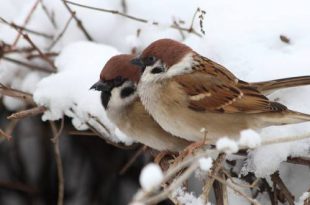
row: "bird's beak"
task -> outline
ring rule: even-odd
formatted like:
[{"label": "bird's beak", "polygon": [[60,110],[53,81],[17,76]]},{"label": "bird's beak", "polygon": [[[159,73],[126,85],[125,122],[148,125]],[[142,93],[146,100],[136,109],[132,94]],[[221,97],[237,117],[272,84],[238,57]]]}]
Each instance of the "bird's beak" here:
[{"label": "bird's beak", "polygon": [[98,91],[110,91],[111,87],[109,84],[101,80],[99,80],[99,81],[94,84],[95,85],[92,85],[90,89],[94,89]]},{"label": "bird's beak", "polygon": [[142,70],[143,71],[145,67],[145,66],[142,60],[140,59],[142,58],[137,58],[133,59],[129,62],[132,62],[130,63],[137,66],[141,68]]}]

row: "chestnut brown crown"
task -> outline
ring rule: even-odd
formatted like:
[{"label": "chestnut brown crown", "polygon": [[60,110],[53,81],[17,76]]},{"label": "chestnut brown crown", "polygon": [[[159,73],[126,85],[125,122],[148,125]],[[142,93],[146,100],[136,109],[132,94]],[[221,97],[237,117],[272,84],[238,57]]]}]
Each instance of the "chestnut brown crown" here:
[{"label": "chestnut brown crown", "polygon": [[192,49],[186,45],[177,41],[170,39],[162,39],[155,41],[148,46],[142,53],[140,57],[141,61],[145,60],[150,57],[155,57],[156,59],[160,59],[168,68],[179,62],[185,55],[193,51],[192,50]]},{"label": "chestnut brown crown", "polygon": [[103,68],[100,74],[100,80],[105,81],[109,81],[114,79],[119,76],[123,78],[123,79],[127,79],[137,83],[139,81],[141,74],[139,67],[130,63],[130,62],[134,57],[134,55],[123,54],[121,55],[117,55],[108,60],[108,61]]}]

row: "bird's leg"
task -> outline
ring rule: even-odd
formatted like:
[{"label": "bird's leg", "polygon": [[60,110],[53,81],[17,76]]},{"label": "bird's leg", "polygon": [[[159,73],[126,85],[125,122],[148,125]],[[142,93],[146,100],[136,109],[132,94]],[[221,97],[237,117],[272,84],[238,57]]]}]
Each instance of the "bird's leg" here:
[{"label": "bird's leg", "polygon": [[181,151],[179,155],[175,160],[174,164],[176,164],[183,160],[183,159],[189,155],[192,155],[196,149],[200,148],[207,144],[207,139],[206,141],[207,136],[207,132],[206,129],[202,129],[204,130],[202,131],[204,134],[203,140],[194,142],[189,145],[182,151]]}]

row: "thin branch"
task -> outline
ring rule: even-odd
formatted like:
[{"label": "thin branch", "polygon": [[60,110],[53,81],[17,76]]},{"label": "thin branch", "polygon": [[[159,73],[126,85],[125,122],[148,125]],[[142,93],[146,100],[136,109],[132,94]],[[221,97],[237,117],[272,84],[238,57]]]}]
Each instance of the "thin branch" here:
[{"label": "thin branch", "polygon": [[18,90],[11,88],[8,87],[0,83],[0,94],[4,95],[21,99],[25,101],[30,104],[34,105],[36,103],[33,100],[32,95],[29,93]]},{"label": "thin branch", "polygon": [[9,120],[23,119],[22,118],[37,116],[36,115],[44,113],[47,109],[46,107],[42,106],[37,106],[39,107],[30,108],[32,109],[25,110],[18,112],[14,113],[6,118]]},{"label": "thin branch", "polygon": [[93,39],[87,31],[84,26],[81,20],[77,17],[75,12],[67,5],[67,1],[63,0],[61,0],[65,6],[66,8],[73,17],[75,20],[77,24],[77,25],[81,30],[89,41],[93,41]]},{"label": "thin branch", "polygon": [[[226,154],[225,153],[221,153],[214,162],[214,164],[212,168],[212,170],[210,175],[212,176],[217,175],[220,170],[222,167],[223,161],[225,160],[226,156]],[[211,178],[208,179],[203,188],[203,191],[201,195],[201,198],[206,202],[208,201],[209,195],[210,190],[213,184],[215,179],[211,177]]]},{"label": "thin branch", "polygon": [[126,0],[121,0],[121,4],[123,12],[126,13],[127,13],[127,9],[128,11]]},{"label": "thin branch", "polygon": [[52,129],[53,137],[51,141],[53,142],[57,168],[58,182],[58,196],[57,205],[63,205],[64,193],[64,178],[62,161],[61,157],[60,148],[59,139],[64,127],[64,118],[62,118],[61,123],[61,125],[58,131],[57,130],[55,123],[55,122],[50,121],[51,129]]},{"label": "thin branch", "polygon": [[[73,17],[73,15],[71,15],[69,19],[67,21],[63,29],[59,34],[53,41],[50,45],[51,46],[48,46],[47,50],[50,51],[57,43],[62,37],[66,31],[69,26],[71,21],[72,21]],[[74,13],[75,15],[75,12]]]},{"label": "thin branch", "polygon": [[145,146],[143,146],[136,151],[135,153],[130,159],[123,167],[119,173],[121,175],[123,175],[136,160],[137,158],[147,150],[147,146],[143,145]]},{"label": "thin branch", "polygon": [[310,167],[310,157],[288,157],[286,162],[293,164],[296,164],[308,166]]},{"label": "thin branch", "polygon": [[70,135],[85,136],[97,136],[99,135],[93,132],[80,131],[72,130],[74,131],[69,131],[68,134]]},{"label": "thin branch", "polygon": [[0,136],[6,138],[6,140],[9,140],[13,137],[7,133],[5,133],[0,127]]},{"label": "thin branch", "polygon": [[36,46],[27,34],[22,33],[22,35],[27,42],[28,40],[28,42],[39,54],[46,62],[52,66],[52,68],[56,70],[57,69],[53,62]]},{"label": "thin branch", "polygon": [[54,28],[57,28],[57,25],[55,21],[54,14],[52,11],[51,14],[48,10],[48,9],[44,3],[43,0],[40,0],[41,6],[46,15],[50,21]]},{"label": "thin branch", "polygon": [[[5,22],[17,31],[31,46],[39,53],[42,58],[43,59],[49,64],[56,70],[56,68],[53,62],[38,48],[27,34],[23,32],[23,29],[19,29],[14,26],[10,24],[5,20],[3,18],[1,19],[4,23]],[[13,43],[12,47],[15,47]]]},{"label": "thin branch", "polygon": [[276,172],[275,173],[271,175],[271,180],[272,180],[274,184],[278,185],[278,186],[282,192],[285,196],[285,197],[290,205],[294,205],[294,197],[290,191],[288,189],[282,180],[279,175],[279,172],[278,171]]},{"label": "thin branch", "polygon": [[[69,1],[64,1],[66,2],[69,4],[70,4],[84,8],[85,8],[98,11],[114,14],[114,15],[118,15],[135,21],[148,24],[150,23],[157,26],[159,25],[159,23],[155,21],[151,21],[141,18],[130,15],[127,14],[116,10],[112,10],[101,8],[94,7],[81,4]],[[192,28],[185,28],[177,26],[172,24],[172,25],[169,26],[170,28],[179,30],[189,32],[187,33],[192,33],[200,37],[201,37],[201,34],[200,34]]]},{"label": "thin branch", "polygon": [[25,27],[29,22],[31,18],[31,17],[36,9],[40,1],[41,0],[37,0],[32,7],[29,12],[23,24],[20,29],[17,29],[18,33],[18,34],[12,45],[12,47],[15,47],[17,44],[22,34]]},{"label": "thin branch", "polygon": [[12,58],[4,56],[3,58],[2,56],[2,59],[16,64],[21,65],[28,68],[32,70],[36,70],[49,73],[53,73],[57,72],[54,70],[48,69],[50,68],[43,67],[36,65],[25,62]]},{"label": "thin branch", "polygon": [[[216,205],[228,205],[228,201],[227,188],[226,184],[223,184],[219,182],[216,180],[213,184],[213,188],[215,196],[216,201]],[[225,178],[225,174],[224,176],[223,172],[219,172],[221,178]]]},{"label": "thin branch", "polygon": [[[45,56],[51,57],[55,57],[59,55],[59,53],[57,52],[48,52],[43,54],[47,55]],[[30,54],[25,57],[29,60],[30,60],[34,58],[42,57],[38,54]]]},{"label": "thin branch", "polygon": [[233,191],[241,196],[247,200],[252,204],[257,205],[262,205],[256,200],[251,198],[244,193],[240,190],[238,189],[233,185],[232,185],[221,178],[217,176],[209,174],[209,177],[211,177],[215,179],[233,190]]},{"label": "thin branch", "polygon": [[223,172],[225,175],[226,176],[230,179],[231,183],[237,186],[239,186],[245,188],[249,188],[251,189],[257,187],[258,183],[260,180],[260,178],[258,178],[252,183],[248,185],[249,184],[243,184],[235,182],[232,176],[224,169],[222,169],[221,172]]},{"label": "thin branch", "polygon": [[18,182],[0,182],[0,187],[2,188],[11,190],[24,192],[30,194],[35,194],[39,191],[38,190],[32,187],[22,183]]},{"label": "thin branch", "polygon": [[15,28],[16,29],[23,30],[31,34],[37,35],[48,39],[53,39],[53,36],[43,32],[39,31],[38,31],[31,29],[18,25],[17,24],[13,22],[9,22],[3,18],[1,16],[0,18],[1,22],[7,25]]}]

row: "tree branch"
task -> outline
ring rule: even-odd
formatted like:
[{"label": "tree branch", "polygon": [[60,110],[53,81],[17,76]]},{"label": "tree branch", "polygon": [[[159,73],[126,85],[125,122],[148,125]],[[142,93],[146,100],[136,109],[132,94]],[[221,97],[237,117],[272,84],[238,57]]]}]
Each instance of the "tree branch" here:
[{"label": "tree branch", "polygon": [[18,112],[14,113],[7,117],[8,120],[13,120],[20,119],[28,117],[36,116],[36,115],[44,113],[47,109],[46,107],[42,106],[37,106],[39,107],[30,108],[32,109],[25,110]]},{"label": "tree branch", "polygon": [[93,39],[85,28],[82,21],[78,18],[77,17],[75,12],[67,5],[67,1],[63,0],[61,0],[65,6],[67,10],[68,10],[71,15],[75,20],[77,24],[77,25],[81,30],[89,41],[93,41]]},{"label": "tree branch", "polygon": [[[117,15],[139,22],[149,24],[149,23],[153,25],[159,26],[159,23],[155,21],[151,21],[141,18],[130,15],[127,14],[116,10],[112,10],[101,8],[94,7],[81,4],[69,1],[65,1],[66,3],[85,8],[98,11],[109,13],[116,15]],[[170,28],[188,32],[188,33],[192,33],[200,37],[202,37],[201,34],[200,34],[191,27],[189,28],[184,28],[174,24],[173,24],[169,26]]]}]

